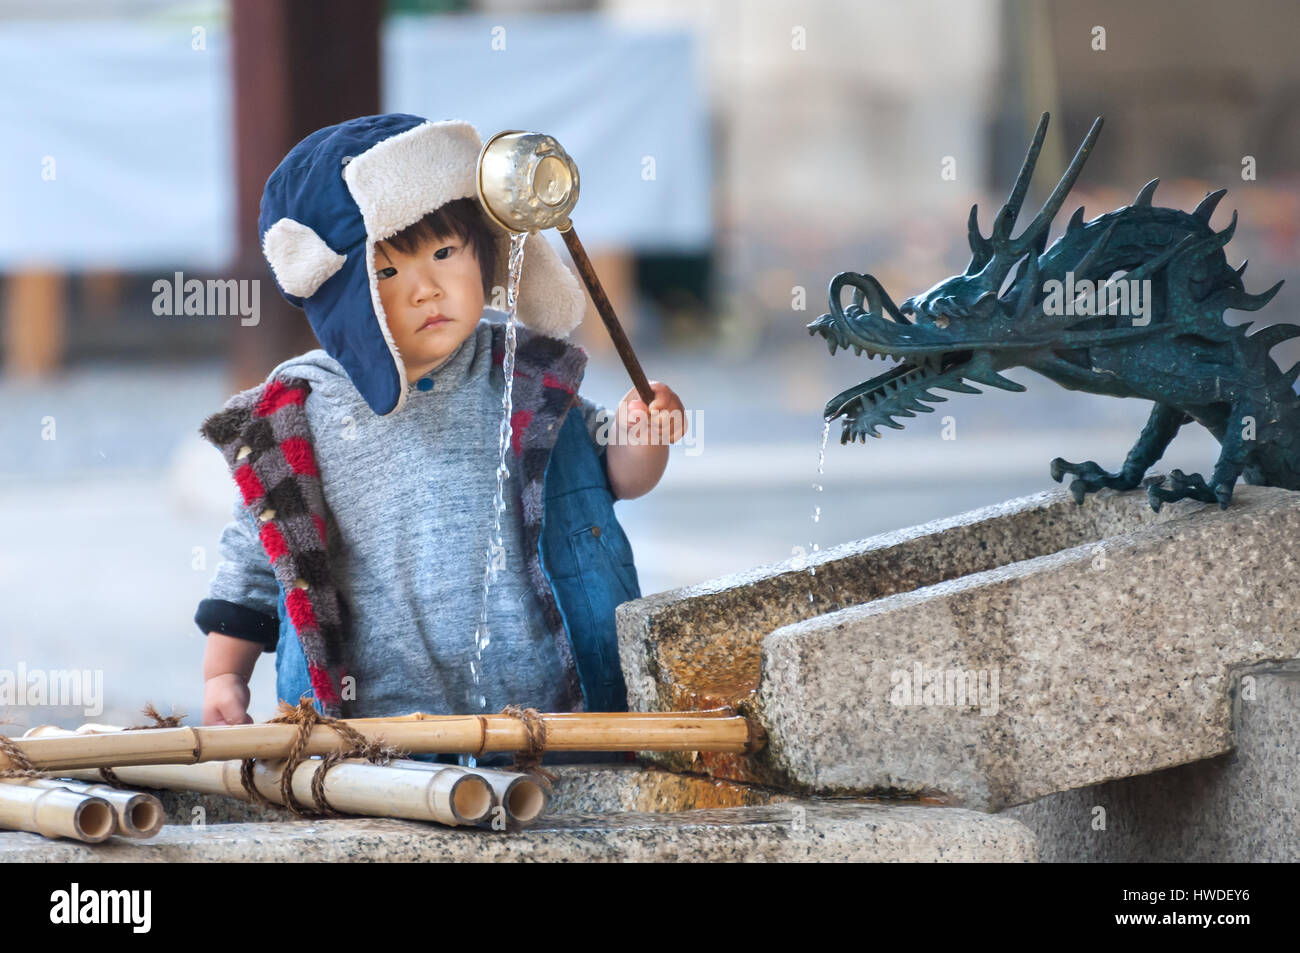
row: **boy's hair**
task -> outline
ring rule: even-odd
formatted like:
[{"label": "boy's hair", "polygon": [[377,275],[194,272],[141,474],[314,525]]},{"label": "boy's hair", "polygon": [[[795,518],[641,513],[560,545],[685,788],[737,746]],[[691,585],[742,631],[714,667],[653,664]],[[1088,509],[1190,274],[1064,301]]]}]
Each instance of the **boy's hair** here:
[{"label": "boy's hair", "polygon": [[485,297],[492,293],[492,280],[496,270],[497,252],[495,241],[486,221],[478,198],[471,196],[450,201],[384,241],[403,254],[413,254],[422,243],[455,237],[465,242],[473,251],[479,264]]}]

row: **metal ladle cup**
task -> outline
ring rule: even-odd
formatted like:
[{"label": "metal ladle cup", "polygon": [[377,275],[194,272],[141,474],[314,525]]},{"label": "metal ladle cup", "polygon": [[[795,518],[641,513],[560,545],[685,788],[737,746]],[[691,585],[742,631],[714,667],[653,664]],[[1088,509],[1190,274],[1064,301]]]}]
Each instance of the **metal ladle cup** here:
[{"label": "metal ladle cup", "polygon": [[477,191],[482,207],[491,218],[510,232],[521,233],[555,227],[559,231],[639,395],[648,406],[655,396],[586,252],[573,229],[569,214],[577,203],[580,183],[577,165],[553,137],[545,134],[507,129],[496,134],[484,143],[477,164]]}]

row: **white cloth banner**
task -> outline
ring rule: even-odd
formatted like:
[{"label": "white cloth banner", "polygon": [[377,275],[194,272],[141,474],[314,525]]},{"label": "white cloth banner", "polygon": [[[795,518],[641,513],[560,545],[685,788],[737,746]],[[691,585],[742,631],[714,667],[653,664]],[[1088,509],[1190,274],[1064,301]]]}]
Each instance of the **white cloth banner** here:
[{"label": "white cloth banner", "polygon": [[[234,255],[233,117],[228,32],[223,24],[197,28],[178,17],[146,21],[106,20],[67,21],[13,20],[0,22],[0,270],[32,266],[144,269],[176,266],[221,271]],[[554,135],[580,166],[581,194],[573,220],[586,246],[610,244],[645,250],[703,250],[711,241],[708,117],[688,33],[631,31],[588,13],[542,16],[397,16],[386,19],[383,36],[383,110],[411,112],[433,119],[467,118],[485,137],[506,128],[524,128]]]}]

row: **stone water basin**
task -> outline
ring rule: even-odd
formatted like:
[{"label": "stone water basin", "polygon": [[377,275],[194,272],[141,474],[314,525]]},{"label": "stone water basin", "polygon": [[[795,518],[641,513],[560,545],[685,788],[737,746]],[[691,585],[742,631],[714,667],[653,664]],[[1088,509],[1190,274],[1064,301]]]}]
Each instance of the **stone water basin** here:
[{"label": "stone water basin", "polygon": [[1283,488],[1241,485],[1228,509],[1188,499],[1151,511],[1144,491],[1100,491],[1080,505],[1062,488],[822,551],[810,564],[791,560],[625,603],[617,608],[621,661],[632,711],[730,707],[761,724],[768,743],[753,754],[661,753],[647,758],[661,767],[819,797],[938,794],[948,804],[994,813],[1055,794],[1218,757],[1234,748],[1239,679],[1300,659],[1300,633],[1293,599],[1300,494]]},{"label": "stone water basin", "polygon": [[168,822],[155,838],[138,842],[115,837],[99,845],[49,840],[31,833],[0,833],[0,861],[165,862],[268,861],[733,861],[1035,861],[1038,855],[1035,835],[1017,820],[921,802],[805,798],[758,786],[701,776],[677,774],[643,764],[547,766],[557,777],[546,813],[523,831],[506,831],[377,818],[299,819],[283,808],[268,809],[229,797],[158,791]]}]

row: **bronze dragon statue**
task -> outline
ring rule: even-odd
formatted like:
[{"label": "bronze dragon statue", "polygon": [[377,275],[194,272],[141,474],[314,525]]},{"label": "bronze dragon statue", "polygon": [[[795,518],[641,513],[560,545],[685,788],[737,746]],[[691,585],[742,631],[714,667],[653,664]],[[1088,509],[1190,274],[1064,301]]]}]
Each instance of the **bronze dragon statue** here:
[{"label": "bronze dragon statue", "polygon": [[[1044,112],[1007,201],[996,215],[989,238],[980,232],[977,205],[970,210],[968,229],[972,256],[966,270],[896,305],[873,276],[841,272],[830,283],[829,310],[808,325],[809,333],[823,335],[833,355],[837,347],[901,359],[891,370],[836,395],[825,407],[825,420],[844,417],[841,443],[878,435],[877,426],[903,427],[892,418],[934,410],[926,404],[947,400],[930,390],[981,394],[969,381],[1019,392],[1026,388],[998,373],[1009,367],[1026,367],[1069,389],[1152,401],[1151,416],[1118,473],[1091,462],[1050,461],[1052,479],[1073,474],[1070,490],[1077,503],[1101,487],[1128,490],[1145,483],[1151,507],[1187,497],[1228,507],[1238,476],[1250,484],[1300,489],[1300,401],[1293,388],[1300,362],[1284,374],[1268,354],[1273,346],[1300,333],[1300,327],[1278,323],[1249,334],[1246,325],[1230,326],[1222,319],[1225,309],[1259,310],[1275,295],[1283,282],[1258,295],[1245,292],[1241,277],[1247,266],[1231,269],[1223,252],[1237,221],[1216,233],[1208,222],[1225,189],[1210,193],[1191,213],[1151,205],[1158,178],[1144,186],[1132,204],[1086,222],[1080,206],[1062,235],[1047,248],[1048,230],[1093,148],[1103,121],[1098,117],[1041,210],[1017,237],[1011,237],[1050,119]],[[1222,448],[1210,480],[1174,469],[1168,478],[1142,479],[1183,425],[1195,421],[1210,430]],[[852,303],[842,305],[843,287],[852,287]]]}]

